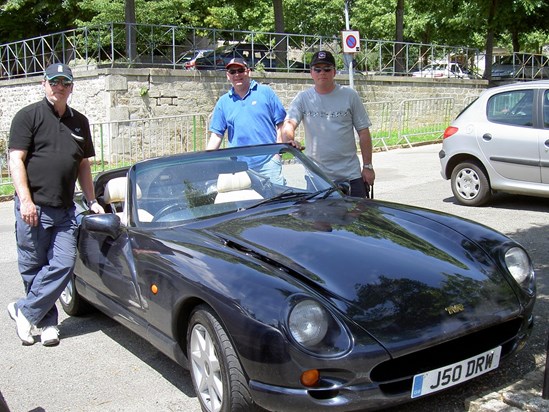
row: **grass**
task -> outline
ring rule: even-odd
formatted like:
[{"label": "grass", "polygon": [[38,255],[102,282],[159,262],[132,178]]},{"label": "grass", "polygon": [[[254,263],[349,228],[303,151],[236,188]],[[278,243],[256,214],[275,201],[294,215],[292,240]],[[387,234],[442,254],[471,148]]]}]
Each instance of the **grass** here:
[{"label": "grass", "polygon": [[[407,137],[409,142],[413,145],[429,142],[435,142],[440,140],[442,136],[442,132],[436,131],[413,129],[401,135]],[[382,139],[389,148],[407,146],[406,140],[402,137],[399,138],[397,132],[380,131],[373,133],[374,145],[374,149],[378,148],[381,146],[378,139]],[[92,162],[92,173],[95,175],[104,171],[131,165],[131,162],[120,162],[115,165],[103,164],[100,162]],[[10,197],[14,195],[14,188],[12,184],[0,184],[0,197]]]}]

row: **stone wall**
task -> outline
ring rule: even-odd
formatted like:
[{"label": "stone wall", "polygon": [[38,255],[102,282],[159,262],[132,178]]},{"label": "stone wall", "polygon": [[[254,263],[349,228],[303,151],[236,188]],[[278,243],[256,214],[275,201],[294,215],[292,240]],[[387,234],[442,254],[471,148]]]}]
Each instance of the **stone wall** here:
[{"label": "stone wall", "polygon": [[[228,90],[229,83],[224,72],[192,71],[161,69],[96,68],[88,70],[74,70],[75,78],[74,92],[69,105],[87,115],[91,122],[100,122],[196,113],[210,113],[219,96]],[[385,76],[375,76],[355,75],[354,86],[365,102],[392,102],[397,105],[401,100],[446,97],[454,97],[456,112],[488,86],[486,81],[479,80],[404,78]],[[0,82],[0,132],[9,130],[10,122],[17,110],[44,97],[40,77],[6,80]],[[268,84],[275,90],[286,108],[298,92],[313,85],[309,74],[263,73],[253,73],[253,77],[260,82]],[[348,75],[338,75],[335,79],[341,84],[348,84]]]}]

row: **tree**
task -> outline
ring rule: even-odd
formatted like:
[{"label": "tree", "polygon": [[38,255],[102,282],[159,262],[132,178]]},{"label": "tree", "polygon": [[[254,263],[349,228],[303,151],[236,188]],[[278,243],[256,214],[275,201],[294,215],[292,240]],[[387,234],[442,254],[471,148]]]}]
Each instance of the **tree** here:
[{"label": "tree", "polygon": [[67,0],[63,1],[53,0],[6,0],[1,3],[0,14],[0,44],[38,36],[74,28],[74,21],[75,17],[81,17],[81,10],[79,9],[77,0]]}]

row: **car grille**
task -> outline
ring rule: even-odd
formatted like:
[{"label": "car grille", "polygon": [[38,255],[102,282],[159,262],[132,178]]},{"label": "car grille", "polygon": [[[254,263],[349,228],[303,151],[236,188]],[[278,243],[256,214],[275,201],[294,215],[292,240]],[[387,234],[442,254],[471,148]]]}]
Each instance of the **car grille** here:
[{"label": "car grille", "polygon": [[411,390],[414,375],[454,363],[502,345],[501,357],[503,358],[515,350],[520,342],[525,336],[520,336],[519,332],[522,324],[522,318],[511,321],[491,327],[455,340],[450,341],[427,349],[381,363],[373,369],[370,376],[373,382],[378,383],[381,390],[388,395],[402,393]]}]

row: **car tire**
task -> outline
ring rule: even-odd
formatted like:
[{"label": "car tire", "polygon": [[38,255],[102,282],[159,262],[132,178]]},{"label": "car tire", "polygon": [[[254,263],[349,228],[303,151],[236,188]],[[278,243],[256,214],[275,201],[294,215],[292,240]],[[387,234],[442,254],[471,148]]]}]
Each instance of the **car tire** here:
[{"label": "car tire", "polygon": [[73,275],[59,298],[60,303],[65,313],[71,316],[82,316],[88,314],[93,311],[93,307],[86,301],[80,296],[75,286],[74,277]]},{"label": "car tire", "polygon": [[198,306],[192,314],[187,333],[187,351],[192,382],[203,411],[210,412],[255,411],[259,409],[253,403],[245,376],[235,351],[227,334],[210,308],[206,306]]},{"label": "car tire", "polygon": [[454,196],[459,203],[469,206],[481,206],[487,203],[491,197],[491,187],[486,173],[481,165],[476,162],[465,162],[457,165],[453,170],[451,176],[451,186]]}]

